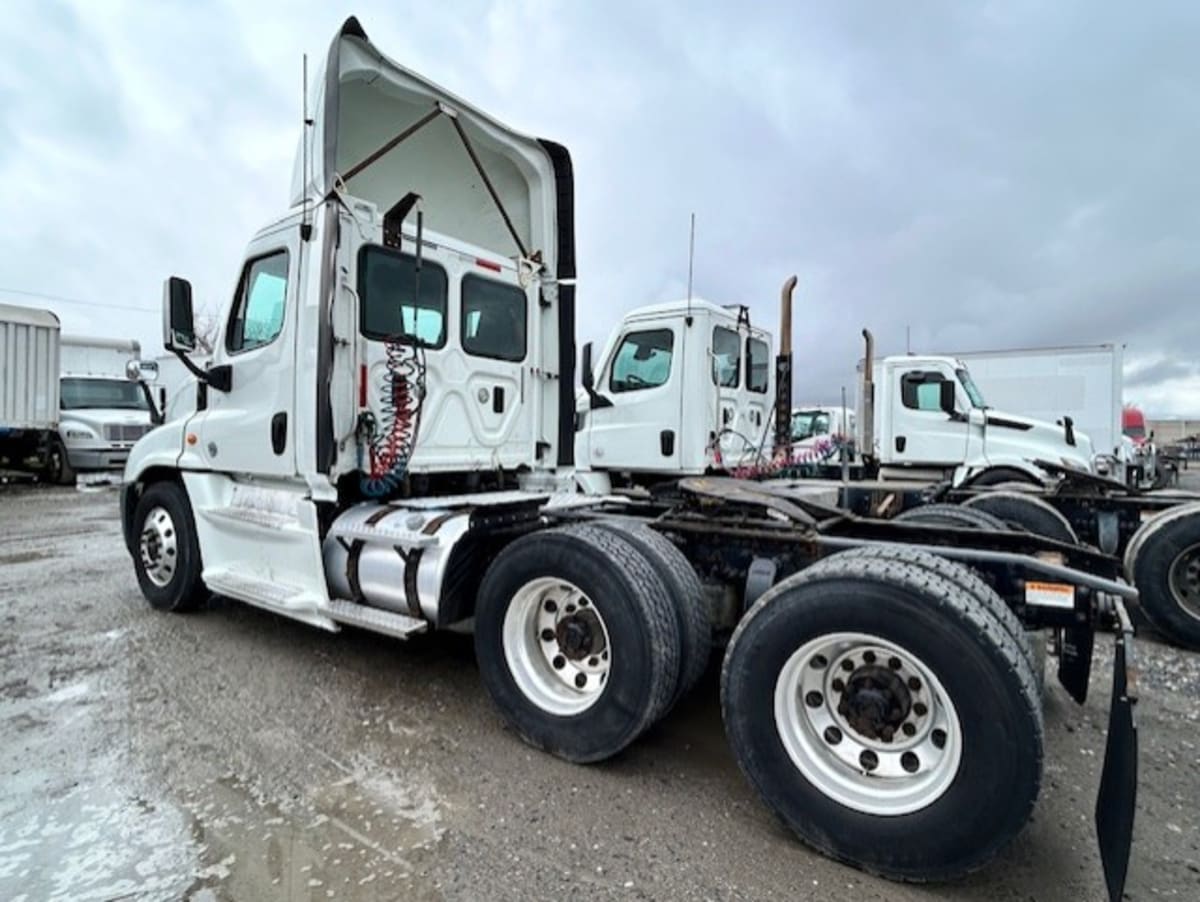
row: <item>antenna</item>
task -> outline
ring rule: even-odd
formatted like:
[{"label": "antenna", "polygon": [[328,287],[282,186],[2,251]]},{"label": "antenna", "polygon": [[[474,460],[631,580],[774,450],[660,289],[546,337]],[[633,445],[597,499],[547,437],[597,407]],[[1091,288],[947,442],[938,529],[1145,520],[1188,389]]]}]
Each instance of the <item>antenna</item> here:
[{"label": "antenna", "polygon": [[906,354],[911,356],[910,326],[906,324]]},{"label": "antenna", "polygon": [[689,253],[687,288],[687,304],[686,323],[690,326],[692,321],[690,308],[692,299],[693,281],[694,251],[695,223],[695,214],[693,211],[690,216]]},{"label": "antenna", "polygon": [[309,217],[309,198],[308,194],[311,177],[309,165],[309,129],[313,123],[308,114],[307,99],[307,53],[302,55],[302,170],[302,220],[300,228],[300,234],[301,240],[306,242],[311,239],[312,227]]}]

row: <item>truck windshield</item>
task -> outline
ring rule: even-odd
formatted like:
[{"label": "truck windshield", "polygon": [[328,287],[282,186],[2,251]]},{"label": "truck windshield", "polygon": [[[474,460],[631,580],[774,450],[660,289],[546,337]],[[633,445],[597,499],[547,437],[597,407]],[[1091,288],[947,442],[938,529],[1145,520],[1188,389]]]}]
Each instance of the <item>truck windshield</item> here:
[{"label": "truck windshield", "polygon": [[826,435],[830,433],[830,417],[828,413],[821,411],[804,411],[792,414],[791,427],[791,433],[793,441],[800,441],[816,435]]},{"label": "truck windshield", "polygon": [[981,392],[973,381],[969,372],[966,368],[961,368],[956,370],[957,377],[965,390],[972,406],[976,408],[982,409],[987,406]]},{"label": "truck windshield", "polygon": [[138,383],[120,379],[76,378],[63,378],[60,383],[61,409],[66,410],[107,408],[113,409],[148,410],[144,395]]}]

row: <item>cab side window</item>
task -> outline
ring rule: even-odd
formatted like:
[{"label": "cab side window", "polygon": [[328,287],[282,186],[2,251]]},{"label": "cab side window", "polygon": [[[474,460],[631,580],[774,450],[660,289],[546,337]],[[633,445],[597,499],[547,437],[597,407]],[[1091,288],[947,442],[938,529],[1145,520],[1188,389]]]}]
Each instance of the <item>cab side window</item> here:
[{"label": "cab side window", "polygon": [[747,368],[747,387],[751,392],[766,393],[769,384],[770,366],[767,342],[754,338],[748,338],[746,344]]},{"label": "cab side window", "polygon": [[906,408],[924,411],[941,412],[940,401],[941,383],[945,381],[941,375],[935,372],[912,371],[904,374],[901,380],[901,401]]},{"label": "cab side window", "polygon": [[609,387],[612,392],[625,392],[657,387],[665,384],[669,379],[673,355],[673,332],[669,329],[658,329],[630,333],[623,338],[614,356]]},{"label": "cab side window", "polygon": [[445,269],[432,261],[424,260],[418,273],[414,256],[388,248],[368,244],[359,253],[360,332],[370,339],[413,343],[432,348],[440,348],[445,344],[448,279]]},{"label": "cab side window", "polygon": [[740,340],[737,332],[723,327],[714,327],[713,340],[712,376],[714,384],[724,387],[736,388],[739,384],[740,370]]},{"label": "cab side window", "polygon": [[237,298],[232,310],[226,334],[226,347],[229,352],[236,353],[264,346],[272,342],[282,331],[286,299],[289,256],[285,249],[248,261],[239,284]]},{"label": "cab side window", "polygon": [[462,328],[461,342],[463,350],[471,355],[509,361],[523,361],[526,355],[526,317],[527,297],[521,288],[473,275],[466,275],[461,282]]}]

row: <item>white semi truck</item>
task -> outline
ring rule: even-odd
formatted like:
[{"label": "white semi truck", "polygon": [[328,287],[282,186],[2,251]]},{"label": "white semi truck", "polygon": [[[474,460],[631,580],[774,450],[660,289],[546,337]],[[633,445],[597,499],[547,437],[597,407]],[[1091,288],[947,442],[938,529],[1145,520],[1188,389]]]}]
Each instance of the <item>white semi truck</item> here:
[{"label": "white semi truck", "polygon": [[[723,654],[721,703],[733,755],[763,800],[805,841],[840,860],[898,879],[946,880],[980,867],[1023,827],[1039,793],[1045,738],[1036,661],[1026,630],[1117,628],[1108,738],[1096,824],[1110,897],[1120,899],[1128,857],[1136,787],[1135,695],[1125,672],[1132,638],[1123,603],[1137,599],[1109,555],[1027,533],[884,521],[837,509],[829,490],[695,476],[618,496],[575,492],[575,259],[572,161],[564,146],[520,134],[382,55],[351,18],[335,38],[314,87],[289,210],[252,238],[207,368],[193,367],[201,388],[194,408],[143,437],[129,455],[121,499],[123,531],[142,593],[158,610],[186,612],[214,591],[332,632],[349,625],[398,637],[459,625],[471,625],[481,678],[502,717],[525,742],[571,761],[592,763],[620,753],[694,686],[709,661],[713,634],[732,635]],[[664,338],[622,344],[582,374],[593,417],[616,385],[660,380]],[[164,289],[164,345],[184,361],[196,345],[189,283],[172,276]],[[660,455],[663,429],[645,425]]]}]

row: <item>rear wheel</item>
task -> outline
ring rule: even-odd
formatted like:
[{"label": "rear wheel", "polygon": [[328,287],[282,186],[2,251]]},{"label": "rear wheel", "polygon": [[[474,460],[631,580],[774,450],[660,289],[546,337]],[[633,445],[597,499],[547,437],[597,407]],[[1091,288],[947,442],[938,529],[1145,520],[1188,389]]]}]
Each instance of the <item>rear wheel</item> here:
[{"label": "rear wheel", "polygon": [[711,654],[712,624],[702,584],[685,556],[669,539],[643,524],[617,520],[595,521],[594,526],[614,532],[635,544],[655,569],[669,592],[681,639],[679,682],[672,705],[693,689],[706,670]]},{"label": "rear wheel", "polygon": [[1079,544],[1079,539],[1069,522],[1060,512],[1042,498],[1019,492],[1005,491],[995,491],[977,495],[964,502],[964,508],[988,513],[1006,523],[1037,535],[1071,544]]},{"label": "rear wheel", "polygon": [[982,866],[1022,828],[1032,811],[1041,780],[1043,728],[1037,684],[1019,645],[982,600],[938,574],[930,555],[907,549],[908,560],[884,560],[857,550],[835,555],[776,585],[755,604],[734,633],[722,672],[722,710],[731,744],[740,766],[765,802],[804,840],[826,854],[889,877],[914,880],[950,879]]},{"label": "rear wheel", "polygon": [[1171,642],[1187,648],[1200,649],[1200,504],[1191,504],[1163,512],[1143,525],[1131,540],[1127,548],[1125,564],[1127,576],[1138,587],[1140,609],[1152,626]]},{"label": "rear wheel", "polygon": [[173,482],[158,482],[146,488],[137,503],[133,520],[136,530],[134,556],[135,571],[142,592],[152,606],[163,611],[181,612],[194,609],[204,601],[208,594],[201,579],[202,563],[190,504],[184,488]]},{"label": "rear wheel", "polygon": [[666,712],[678,684],[680,638],[668,590],[650,563],[628,539],[590,525],[536,532],[513,541],[488,568],[480,588],[475,621],[475,649],[484,685],[507,723],[529,744],[571,761],[594,762],[616,755]]}]

